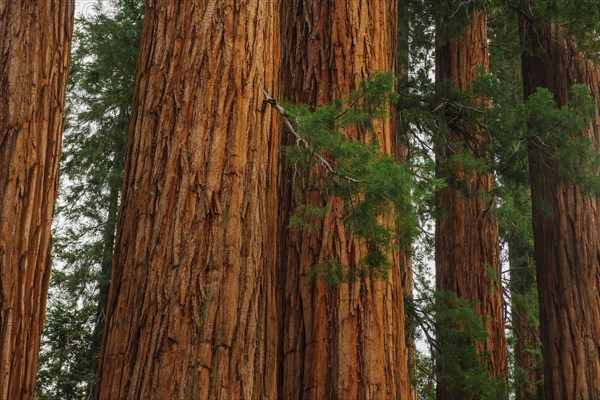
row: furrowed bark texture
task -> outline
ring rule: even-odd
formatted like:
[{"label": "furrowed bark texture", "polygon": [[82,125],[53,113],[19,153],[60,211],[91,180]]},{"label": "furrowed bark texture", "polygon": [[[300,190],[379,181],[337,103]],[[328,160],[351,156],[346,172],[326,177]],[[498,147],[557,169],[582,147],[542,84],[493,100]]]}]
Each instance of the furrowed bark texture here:
[{"label": "furrowed bark texture", "polygon": [[263,88],[277,96],[279,52],[278,2],[247,0],[187,0],[182,2],[149,0],[147,4],[130,129],[107,315],[99,362],[96,399],[251,399],[276,398],[277,330],[275,308],[275,232],[277,201],[275,186],[279,124],[269,112],[261,113]]},{"label": "furrowed bark texture", "polygon": [[[600,399],[600,203],[598,199],[586,195],[575,185],[562,180],[556,170],[559,166],[547,156],[548,148],[540,141],[531,141],[529,148],[535,257],[540,309],[540,319],[544,364],[544,383],[546,399]],[[553,94],[558,105],[563,106],[568,102],[570,86],[582,82],[589,86],[596,102],[600,107],[600,67],[587,60],[572,39],[565,39],[565,33],[555,26],[537,26],[528,20],[522,33],[526,51],[522,55],[522,65],[525,97],[529,96],[539,87],[548,88]],[[597,111],[594,120],[580,135],[591,139],[597,149],[600,145],[600,115]]]},{"label": "furrowed bark texture", "polygon": [[74,2],[65,0],[46,0],[42,1],[0,1],[0,105],[0,399],[32,399],[34,395],[40,340],[43,324],[50,273],[51,222],[56,198],[65,97],[69,66],[74,12]]},{"label": "furrowed bark texture", "polygon": [[[282,372],[279,379],[280,397],[287,399],[359,399],[408,398],[407,354],[404,333],[403,291],[400,282],[399,255],[394,253],[389,280],[368,277],[334,287],[314,278],[311,272],[315,264],[330,257],[337,258],[346,269],[358,268],[361,260],[367,253],[365,243],[350,236],[340,219],[343,205],[339,198],[323,198],[318,183],[309,183],[300,188],[306,201],[316,205],[331,204],[332,210],[310,235],[288,229],[289,217],[298,203],[292,194],[292,184],[300,185],[302,178],[282,162],[280,198],[282,202],[279,226],[280,248],[278,288],[280,309],[280,351]],[[316,2],[300,0],[290,0],[282,4],[282,97],[288,100],[318,106],[349,93],[356,88],[361,79],[373,71],[394,70],[397,4],[393,1],[369,1],[363,0],[341,1],[328,0]],[[377,138],[384,151],[390,154],[396,150],[396,141],[391,122],[387,121],[377,126]],[[294,143],[287,134],[282,139],[283,144]]]},{"label": "furrowed bark texture", "polygon": [[[507,378],[507,358],[504,328],[502,291],[500,281],[500,270],[498,225],[492,211],[491,192],[493,184],[493,175],[474,171],[465,171],[460,165],[452,171],[448,170],[447,159],[455,155],[457,151],[475,151],[485,157],[485,136],[480,132],[452,132],[451,136],[437,154],[438,174],[447,180],[447,186],[443,188],[438,198],[439,216],[436,221],[435,245],[436,255],[436,290],[453,292],[457,297],[476,301],[476,312],[487,319],[488,340],[477,350],[490,354],[484,360],[491,375]],[[439,42],[436,52],[436,80],[439,84],[449,79],[457,89],[466,91],[470,89],[472,79],[478,75],[477,67],[487,70],[489,65],[486,30],[486,16],[481,12],[471,12],[470,22],[456,39]],[[438,384],[437,399],[453,398]]]}]

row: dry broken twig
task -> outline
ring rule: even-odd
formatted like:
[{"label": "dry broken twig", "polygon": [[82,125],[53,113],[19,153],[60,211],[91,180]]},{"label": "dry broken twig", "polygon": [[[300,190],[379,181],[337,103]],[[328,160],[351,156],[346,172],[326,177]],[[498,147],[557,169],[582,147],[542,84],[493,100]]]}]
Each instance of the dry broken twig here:
[{"label": "dry broken twig", "polygon": [[356,179],[352,177],[341,174],[335,170],[327,160],[317,151],[315,151],[309,142],[297,132],[290,120],[284,108],[275,99],[270,96],[266,90],[263,90],[265,98],[263,101],[263,111],[267,104],[274,108],[283,118],[284,124],[295,137],[297,145],[304,147],[308,152],[310,157],[328,173],[334,176],[334,180],[338,181],[340,178],[353,183],[365,183],[365,181]]}]

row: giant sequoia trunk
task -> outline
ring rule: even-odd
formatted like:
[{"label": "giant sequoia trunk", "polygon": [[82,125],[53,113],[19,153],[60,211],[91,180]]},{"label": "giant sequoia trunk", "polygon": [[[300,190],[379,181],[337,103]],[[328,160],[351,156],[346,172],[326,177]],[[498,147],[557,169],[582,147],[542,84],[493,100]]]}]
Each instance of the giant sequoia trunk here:
[{"label": "giant sequoia trunk", "polygon": [[[339,217],[343,208],[342,200],[322,195],[318,182],[305,180],[306,185],[298,189],[303,193],[303,201],[319,205],[328,202],[333,208],[310,236],[287,228],[293,206],[298,204],[292,193],[293,168],[283,167],[281,179],[280,246],[278,289],[280,305],[280,349],[282,373],[279,380],[280,394],[285,399],[359,399],[408,398],[407,356],[404,333],[403,292],[400,283],[399,255],[394,254],[389,280],[367,277],[333,287],[315,278],[311,272],[315,264],[330,257],[338,259],[346,269],[359,268],[361,259],[367,254],[365,243],[352,237]],[[322,1],[291,0],[282,3],[282,30],[283,52],[281,74],[282,95],[285,99],[317,106],[349,93],[371,71],[393,70],[396,28],[396,2],[359,0],[345,1],[326,0]],[[376,135],[384,151],[390,154],[396,149],[395,133],[389,121],[378,125]],[[291,142],[290,137],[282,139],[284,144]],[[297,177],[295,185],[303,180]]]},{"label": "giant sequoia trunk", "polygon": [[127,152],[110,292],[98,370],[96,399],[200,399],[215,398],[248,399],[276,398],[276,319],[274,301],[276,193],[274,189],[277,157],[278,127],[268,113],[261,113],[262,89],[276,94],[279,53],[277,1],[203,0],[150,0],[147,4]]},{"label": "giant sequoia trunk", "polygon": [[[586,195],[576,185],[562,180],[556,170],[561,168],[548,154],[550,147],[540,138],[530,143],[529,149],[535,256],[540,309],[540,319],[544,366],[544,379],[545,395],[550,399],[592,399],[600,397],[600,201]],[[549,88],[560,107],[568,103],[569,89],[573,84],[582,83],[589,85],[596,102],[600,107],[600,67],[586,59],[573,40],[569,38],[555,25],[537,26],[533,18],[521,22],[525,50],[522,57],[522,66],[525,97],[529,96],[539,87]],[[590,138],[596,147],[600,146],[600,115],[596,112],[595,119],[586,130],[580,131],[579,135]]]},{"label": "giant sequoia trunk", "polygon": [[[436,290],[455,293],[456,297],[475,301],[477,313],[484,318],[487,328],[487,340],[477,349],[481,355],[486,354],[485,362],[491,376],[507,378],[507,358],[504,329],[503,304],[500,276],[498,225],[491,209],[493,205],[491,197],[493,174],[467,170],[461,164],[450,160],[462,151],[470,151],[473,157],[487,157],[484,132],[465,132],[449,127],[450,135],[438,149],[436,156],[438,167],[438,175],[446,180],[447,184],[442,190],[438,198],[439,215],[436,221],[435,246],[436,274]],[[478,66],[486,70],[489,64],[487,44],[485,13],[473,10],[470,14],[469,24],[463,28],[457,26],[458,36],[447,38],[457,34],[450,29],[439,35],[436,53],[436,80],[440,85],[449,79],[454,87],[466,93],[470,90],[472,79],[478,75]],[[453,397],[438,384],[437,399],[448,399]]]},{"label": "giant sequoia trunk", "polygon": [[39,349],[45,310],[51,263],[49,252],[51,246],[50,229],[56,196],[66,88],[70,57],[74,10],[74,3],[70,0],[46,0],[42,1],[0,1],[0,31],[2,55],[0,63],[0,313],[0,399],[32,399],[35,387]]}]

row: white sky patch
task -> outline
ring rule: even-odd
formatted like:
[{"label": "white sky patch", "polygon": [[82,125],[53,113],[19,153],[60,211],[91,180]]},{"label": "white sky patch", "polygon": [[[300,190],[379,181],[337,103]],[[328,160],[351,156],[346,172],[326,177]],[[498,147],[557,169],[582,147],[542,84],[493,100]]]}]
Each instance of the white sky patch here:
[{"label": "white sky patch", "polygon": [[114,9],[113,0],[75,0],[75,14],[76,18],[83,18],[81,17],[89,18],[97,15],[99,10],[106,12]]}]

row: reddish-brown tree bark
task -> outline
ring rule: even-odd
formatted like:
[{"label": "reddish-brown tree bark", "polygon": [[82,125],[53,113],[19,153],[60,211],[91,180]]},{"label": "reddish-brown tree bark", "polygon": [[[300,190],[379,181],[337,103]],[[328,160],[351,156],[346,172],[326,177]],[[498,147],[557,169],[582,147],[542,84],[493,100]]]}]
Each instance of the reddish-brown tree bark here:
[{"label": "reddish-brown tree bark", "polygon": [[277,201],[275,185],[279,125],[268,112],[262,112],[263,88],[277,96],[279,45],[278,2],[247,0],[148,0],[136,84],[110,290],[98,372],[96,399],[191,399],[224,398],[239,399],[276,398],[277,327],[275,309],[275,234]]},{"label": "reddish-brown tree bark", "polygon": [[[560,178],[558,163],[551,158],[551,146],[539,138],[530,142],[529,149],[535,256],[540,309],[540,323],[544,363],[544,386],[546,399],[600,399],[600,200],[583,193],[578,186]],[[582,82],[589,86],[596,102],[600,107],[600,67],[585,58],[575,42],[555,25],[537,25],[534,15],[521,20],[525,52],[521,55],[525,97],[529,96],[539,87],[547,88],[552,92],[559,107],[568,103],[570,86]],[[588,128],[577,134],[590,138],[596,148],[600,147],[600,115],[597,111],[593,121]]]},{"label": "reddish-brown tree bark", "polygon": [[[507,378],[507,356],[504,330],[503,303],[500,276],[499,241],[497,220],[490,210],[493,206],[491,196],[493,174],[467,170],[459,165],[447,161],[461,151],[471,151],[474,157],[486,157],[485,135],[480,132],[461,132],[450,127],[451,135],[439,148],[436,157],[438,165],[438,176],[445,178],[447,183],[438,197],[439,215],[436,220],[435,246],[436,256],[436,290],[453,292],[457,297],[476,301],[476,312],[485,318],[488,334],[487,340],[477,349],[482,354],[487,354],[484,360],[491,376]],[[458,33],[448,29],[444,33],[455,37],[438,39],[436,54],[436,81],[440,84],[450,79],[454,87],[467,93],[471,88],[472,79],[479,75],[478,68],[489,69],[485,13],[472,10],[468,24],[462,28],[458,23],[455,28]],[[437,399],[449,399],[453,397],[438,384]]]},{"label": "reddish-brown tree bark", "polygon": [[0,310],[0,399],[33,399],[36,379],[40,341],[42,331],[51,266],[50,252],[51,242],[50,231],[57,191],[65,96],[69,66],[74,12],[74,3],[69,0],[47,0],[43,1],[0,1],[0,30],[2,57],[0,61]]},{"label": "reddish-brown tree bark", "polygon": [[[404,334],[403,292],[400,283],[399,254],[392,255],[392,269],[388,280],[369,277],[343,283],[335,287],[315,278],[311,272],[315,264],[330,257],[338,259],[346,270],[360,267],[360,261],[367,253],[365,243],[350,236],[340,218],[343,206],[340,199],[324,196],[319,189],[318,180],[301,187],[305,202],[318,205],[330,203],[332,211],[315,226],[315,232],[307,234],[288,229],[289,218],[297,201],[292,194],[293,168],[283,166],[280,179],[281,189],[279,264],[278,288],[280,309],[280,351],[282,372],[279,379],[280,397],[287,399],[359,399],[408,398],[407,353]],[[372,71],[394,69],[397,8],[396,1],[371,1],[363,0],[341,1],[328,0],[320,1],[290,0],[282,4],[282,34],[283,49],[281,75],[282,95],[287,100],[317,106],[348,94]],[[376,135],[383,150],[389,154],[396,151],[396,133],[388,120],[378,126]],[[290,144],[291,138],[283,136],[282,144]]]}]

